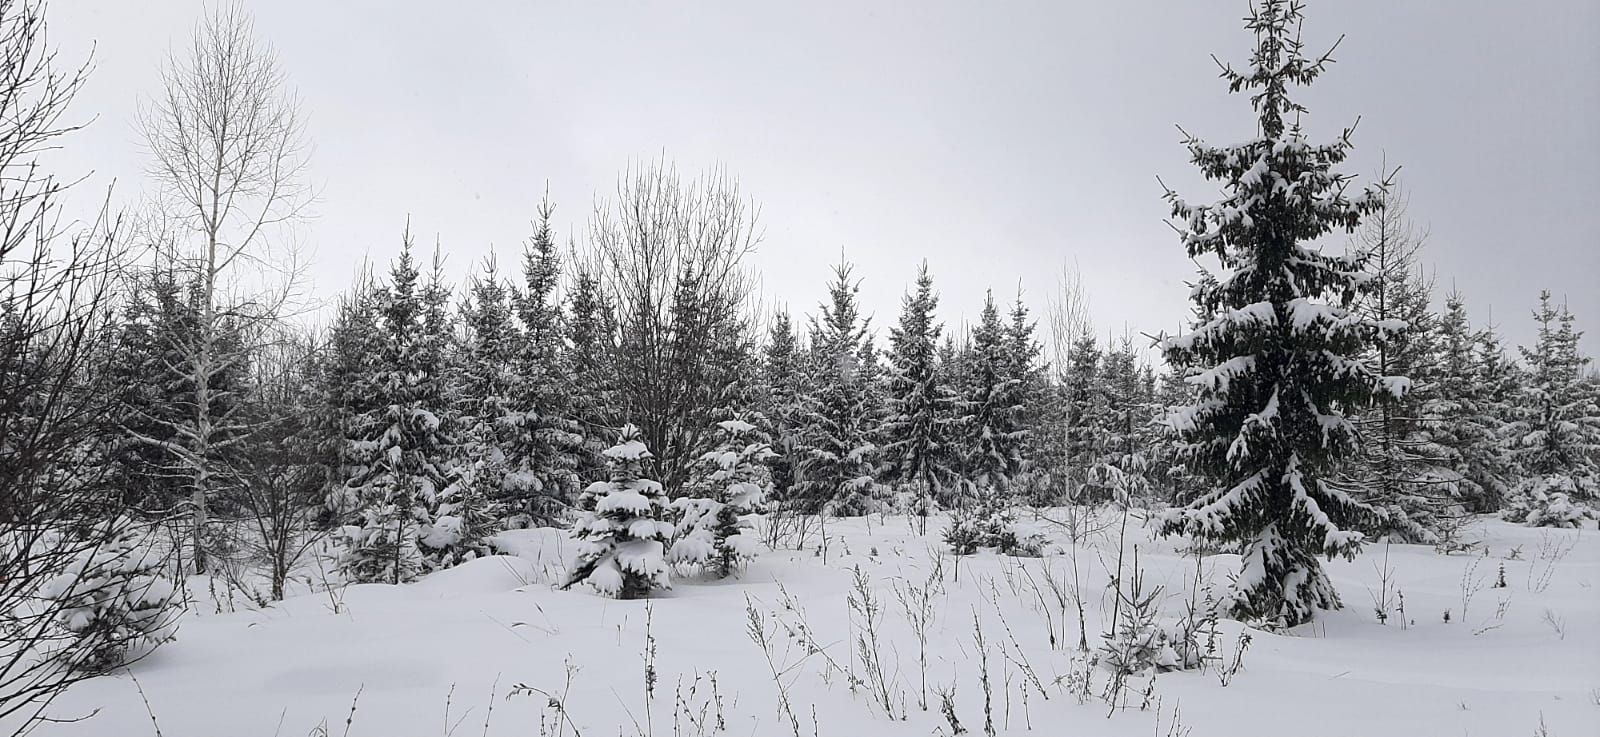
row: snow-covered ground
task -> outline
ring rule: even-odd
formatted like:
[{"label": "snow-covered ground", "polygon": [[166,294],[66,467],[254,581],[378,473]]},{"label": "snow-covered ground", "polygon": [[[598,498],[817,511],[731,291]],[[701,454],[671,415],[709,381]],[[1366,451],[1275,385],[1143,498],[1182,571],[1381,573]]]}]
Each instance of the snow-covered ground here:
[{"label": "snow-covered ground", "polygon": [[[987,663],[991,720],[997,734],[1207,735],[1595,735],[1600,713],[1600,532],[1586,530],[1537,530],[1485,519],[1472,528],[1475,550],[1446,556],[1422,545],[1369,546],[1359,560],[1330,564],[1346,608],[1289,633],[1255,632],[1228,686],[1218,674],[1235,656],[1241,625],[1223,621],[1217,639],[1223,665],[1135,680],[1114,714],[1100,697],[1108,673],[1096,669],[1087,702],[1073,691],[1078,619],[1048,583],[1070,591],[1071,559],[1061,528],[1044,524],[1055,543],[1043,559],[1007,558],[985,553],[955,561],[942,553],[940,520],[921,538],[905,518],[832,521],[826,561],[817,550],[766,552],[739,579],[707,583],[679,577],[672,591],[652,601],[618,601],[549,585],[573,547],[556,530],[520,531],[503,537],[520,555],[481,559],[405,586],[363,585],[299,595],[270,608],[219,613],[209,600],[185,614],[178,639],[125,673],[80,684],[57,701],[52,714],[66,718],[100,709],[92,719],[41,727],[40,737],[160,735],[174,737],[323,734],[375,737],[470,735],[899,735],[950,734],[938,692],[952,689],[955,716],[970,735],[985,734],[983,665]],[[1182,541],[1151,539],[1135,518],[1125,544],[1138,547],[1147,589],[1161,585],[1165,614],[1179,616],[1194,586],[1195,558],[1178,552]],[[1107,527],[1079,548],[1091,648],[1098,645],[1116,551],[1116,521],[1105,511]],[[942,583],[929,586],[935,612],[927,637],[926,710],[917,643],[897,592],[914,595],[942,563]],[[876,611],[882,680],[872,677],[870,640],[863,654],[864,618],[850,609],[858,580],[865,580]],[[1220,588],[1237,562],[1233,555],[1210,555],[1203,559],[1203,574]],[[1385,589],[1405,606],[1380,624],[1373,604]],[[771,664],[751,636],[752,617],[771,638]]]}]

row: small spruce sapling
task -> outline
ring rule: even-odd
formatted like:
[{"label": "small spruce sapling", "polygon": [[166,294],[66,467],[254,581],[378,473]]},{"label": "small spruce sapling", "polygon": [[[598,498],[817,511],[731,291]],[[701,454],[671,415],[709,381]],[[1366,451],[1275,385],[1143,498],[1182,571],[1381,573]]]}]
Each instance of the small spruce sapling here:
[{"label": "small spruce sapling", "polygon": [[672,525],[662,519],[665,508],[663,487],[659,482],[643,477],[646,463],[653,457],[636,426],[629,424],[622,427],[617,445],[603,451],[610,473],[609,480],[590,484],[580,496],[579,505],[584,515],[573,525],[572,536],[580,542],[578,555],[563,590],[581,582],[589,584],[601,593],[623,599],[643,598],[658,589],[670,588],[669,572],[665,557],[665,544],[672,534]]},{"label": "small spruce sapling", "polygon": [[103,522],[92,538],[99,544],[85,544],[77,559],[41,588],[38,595],[54,609],[56,624],[79,644],[60,651],[70,657],[67,667],[90,673],[104,673],[129,663],[139,648],[152,648],[174,639],[180,604],[173,581],[164,572],[164,559],[153,551],[149,541],[124,517]]},{"label": "small spruce sapling", "polygon": [[720,441],[716,449],[703,455],[695,467],[691,488],[694,494],[673,501],[670,506],[678,517],[677,538],[670,548],[668,557],[672,562],[698,565],[719,578],[728,577],[744,562],[754,557],[760,550],[760,539],[754,528],[753,514],[757,513],[772,487],[771,475],[764,463],[776,455],[754,425],[735,419],[716,423]]}]

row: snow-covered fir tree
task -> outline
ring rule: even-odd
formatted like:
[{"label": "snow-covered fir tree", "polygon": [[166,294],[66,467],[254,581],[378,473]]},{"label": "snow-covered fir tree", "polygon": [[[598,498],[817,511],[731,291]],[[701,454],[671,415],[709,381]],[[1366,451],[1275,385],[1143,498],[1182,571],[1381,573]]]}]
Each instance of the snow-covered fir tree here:
[{"label": "snow-covered fir tree", "polygon": [[1393,338],[1373,344],[1363,358],[1375,374],[1407,376],[1411,387],[1398,401],[1380,403],[1354,417],[1364,440],[1361,454],[1349,473],[1361,499],[1377,511],[1362,528],[1371,537],[1402,542],[1433,542],[1456,526],[1465,513],[1459,502],[1460,478],[1446,467],[1443,450],[1432,442],[1427,432],[1434,419],[1424,414],[1439,399],[1435,379],[1437,317],[1430,308],[1433,281],[1422,273],[1419,261],[1426,237],[1415,232],[1406,215],[1408,200],[1397,184],[1379,193],[1380,203],[1359,229],[1356,246],[1365,252],[1372,277],[1369,288],[1356,302],[1356,312],[1374,322],[1402,321],[1408,328]]},{"label": "snow-covered fir tree", "polygon": [[617,328],[614,307],[593,271],[580,265],[573,274],[571,288],[567,294],[565,381],[572,419],[577,423],[582,445],[575,451],[576,471],[582,480],[600,480],[606,476],[606,464],[601,453],[609,444],[614,427],[623,421],[617,416],[617,380],[611,357],[616,350],[615,337]]},{"label": "snow-covered fir tree", "polygon": [[867,340],[868,320],[860,316],[858,300],[859,284],[851,278],[851,265],[843,262],[834,268],[834,278],[829,285],[829,300],[821,304],[821,314],[810,321],[811,344],[808,359],[808,392],[800,434],[801,459],[796,490],[807,512],[826,512],[843,516],[863,515],[870,511],[870,495],[874,484],[873,461],[878,449],[871,439],[872,393],[860,363]]},{"label": "snow-covered fir tree", "polygon": [[1009,493],[1012,480],[1021,470],[1026,429],[1022,425],[1022,381],[1017,374],[1017,361],[991,291],[986,298],[978,323],[971,333],[971,358],[964,395],[965,416],[962,422],[966,457],[962,465],[965,481],[981,492]]},{"label": "snow-covered fir tree", "polygon": [[938,298],[925,261],[919,266],[915,292],[903,296],[899,325],[890,329],[888,400],[888,419],[882,432],[885,476],[906,490],[913,500],[911,510],[921,519],[922,531],[926,532],[926,518],[941,490],[952,478],[956,461],[953,455],[951,424],[955,398],[937,365],[938,342],[943,325],[935,321]]},{"label": "snow-covered fir tree", "polygon": [[77,640],[77,646],[61,648],[72,660],[63,666],[98,674],[119,668],[148,649],[174,639],[181,603],[175,584],[166,572],[167,562],[137,522],[127,517],[116,517],[99,523],[87,542],[77,545],[77,556],[36,592],[42,604],[54,612],[57,624]]},{"label": "snow-covered fir tree", "polygon": [[584,582],[603,594],[623,599],[644,598],[656,590],[670,588],[669,570],[666,559],[666,546],[672,536],[673,526],[664,519],[667,498],[660,483],[645,477],[647,465],[653,457],[637,427],[627,423],[619,432],[617,444],[603,451],[610,479],[592,483],[580,494],[578,506],[582,514],[570,532],[579,543],[578,554],[563,589]]},{"label": "snow-covered fir tree", "polygon": [[1577,521],[1595,515],[1591,504],[1600,494],[1600,403],[1582,374],[1588,359],[1580,354],[1577,346],[1582,334],[1565,304],[1557,310],[1548,291],[1544,291],[1534,317],[1539,325],[1535,346],[1520,349],[1528,372],[1516,422],[1511,425],[1514,459],[1522,477],[1513,490],[1504,516],[1508,519],[1538,526],[1576,526]]},{"label": "snow-covered fir tree", "polygon": [[[520,324],[520,346],[513,358],[521,383],[516,387],[515,406],[504,416],[509,432],[507,452],[511,468],[503,487],[514,503],[514,525],[550,524],[569,503],[578,486],[578,473],[586,448],[583,426],[573,418],[576,392],[598,389],[592,372],[596,371],[596,348],[607,327],[599,304],[592,301],[591,281],[580,282],[582,294],[574,295],[574,309],[584,310],[581,319],[596,321],[580,326],[573,324],[573,353],[569,355],[564,340],[561,302],[556,292],[561,275],[561,261],[552,228],[553,206],[547,199],[541,203],[535,234],[524,247],[523,288],[512,297]],[[581,362],[586,373],[580,376],[572,370]],[[603,401],[604,396],[587,395],[591,401]]]},{"label": "snow-covered fir tree", "polygon": [[1464,297],[1453,290],[1445,298],[1445,310],[1438,323],[1434,362],[1435,388],[1421,410],[1428,423],[1421,431],[1438,451],[1441,462],[1456,481],[1461,502],[1474,512],[1496,511],[1508,487],[1509,457],[1503,442],[1505,422],[1492,410],[1488,383],[1481,381],[1477,348],[1481,340],[1469,322]]},{"label": "snow-covered fir tree", "polygon": [[136,273],[119,323],[116,349],[105,357],[116,387],[116,417],[110,418],[122,431],[111,452],[110,485],[121,490],[124,502],[142,509],[168,510],[183,501],[188,492],[183,478],[178,472],[180,460],[168,444],[178,442],[179,427],[185,418],[191,379],[184,367],[180,346],[191,339],[184,336],[192,332],[193,312],[184,296],[185,289],[171,270],[153,268]]},{"label": "snow-covered fir tree", "polygon": [[1329,256],[1310,244],[1332,230],[1353,230],[1378,201],[1371,191],[1354,200],[1344,194],[1350,178],[1335,171],[1351,150],[1348,133],[1327,144],[1311,144],[1298,126],[1305,109],[1287,96],[1291,85],[1308,85],[1320,75],[1329,59],[1306,57],[1300,41],[1301,6],[1286,0],[1260,0],[1245,23],[1258,42],[1246,69],[1223,68],[1231,91],[1248,93],[1258,121],[1255,137],[1241,144],[1217,147],[1191,136],[1185,144],[1204,177],[1222,184],[1224,197],[1212,205],[1194,205],[1169,191],[1172,213],[1190,258],[1214,257],[1221,266],[1220,277],[1204,273],[1191,293],[1202,321],[1192,331],[1161,342],[1167,362],[1180,370],[1199,369],[1188,379],[1199,388],[1196,402],[1169,417],[1191,468],[1208,480],[1208,489],[1184,507],[1165,514],[1162,531],[1242,546],[1242,568],[1233,581],[1229,608],[1234,617],[1292,626],[1313,619],[1316,609],[1337,608],[1341,603],[1318,558],[1355,555],[1364,537],[1352,529],[1369,510],[1333,482],[1359,448],[1359,432],[1343,411],[1403,394],[1405,380],[1376,375],[1358,359],[1375,335],[1395,330],[1354,315],[1349,308],[1365,279],[1359,255]]},{"label": "snow-covered fir tree", "polygon": [[453,444],[448,438],[448,397],[444,380],[445,296],[437,284],[421,284],[407,231],[400,256],[391,266],[389,283],[376,288],[374,296],[379,323],[378,357],[368,387],[371,409],[352,419],[348,442],[353,463],[342,496],[353,500],[361,521],[343,528],[346,550],[340,565],[350,581],[399,583],[413,579],[425,564],[418,540],[430,535],[439,494],[453,483]]},{"label": "snow-covered fir tree", "polygon": [[1086,431],[1093,436],[1083,488],[1084,494],[1088,499],[1110,499],[1124,505],[1147,498],[1149,491],[1151,428],[1152,388],[1141,371],[1131,338],[1126,337],[1101,357],[1095,401],[1086,417]]},{"label": "snow-covered fir tree", "polygon": [[1015,384],[1016,401],[1020,408],[1018,422],[1025,431],[1023,441],[1018,448],[1019,467],[1013,479],[1031,469],[1032,463],[1031,451],[1035,446],[1031,439],[1041,421],[1046,391],[1045,372],[1041,362],[1042,347],[1035,338],[1036,323],[1032,318],[1019,290],[1009,314],[1010,319],[1005,335],[1010,359],[1009,374]]},{"label": "snow-covered fir tree", "polygon": [[803,424],[806,394],[803,384],[805,373],[797,335],[787,310],[779,310],[773,316],[768,329],[768,337],[762,353],[760,407],[774,438],[772,447],[773,455],[768,462],[772,478],[774,500],[786,503],[790,501],[800,459],[797,433]]},{"label": "snow-covered fir tree", "polygon": [[459,465],[454,483],[440,494],[438,512],[424,546],[445,551],[443,557],[453,562],[489,553],[486,538],[498,529],[507,507],[514,507],[518,501],[506,492],[513,465],[506,451],[514,437],[515,396],[525,380],[515,359],[520,334],[512,316],[508,291],[491,259],[482,273],[472,276],[461,311],[462,328],[454,362],[455,458]]},{"label": "snow-covered fir tree", "polygon": [[1102,354],[1098,341],[1091,333],[1084,333],[1073,339],[1067,365],[1061,371],[1061,381],[1064,427],[1063,434],[1063,474],[1066,484],[1067,499],[1074,503],[1092,503],[1108,501],[1112,496],[1110,489],[1091,482],[1091,472],[1103,463],[1110,450],[1109,439],[1104,430],[1109,423],[1110,406],[1107,385],[1101,376]]},{"label": "snow-covered fir tree", "polygon": [[740,565],[757,555],[762,548],[753,518],[772,489],[771,473],[765,464],[774,454],[763,433],[754,425],[736,418],[718,422],[716,426],[717,448],[703,455],[693,470],[686,496],[673,500],[670,505],[677,518],[676,538],[668,552],[670,562],[697,565],[719,579],[734,573]]},{"label": "snow-covered fir tree", "polygon": [[328,485],[325,503],[328,514],[340,524],[359,521],[360,503],[355,488],[345,484],[347,480],[364,474],[371,457],[354,442],[357,424],[364,417],[378,409],[375,385],[382,338],[375,289],[369,276],[363,276],[353,289],[340,297],[336,313],[317,363],[315,392],[318,404],[317,435],[324,446],[321,453],[331,464],[324,471],[333,482]]},{"label": "snow-covered fir tree", "polygon": [[1160,431],[1161,421],[1173,411],[1193,404],[1195,397],[1194,386],[1187,382],[1184,373],[1176,370],[1167,370],[1162,373],[1157,381],[1152,411],[1153,423],[1158,431],[1153,433],[1149,441],[1149,478],[1170,504],[1184,506],[1203,490],[1205,481],[1184,463],[1181,443],[1174,433]]}]

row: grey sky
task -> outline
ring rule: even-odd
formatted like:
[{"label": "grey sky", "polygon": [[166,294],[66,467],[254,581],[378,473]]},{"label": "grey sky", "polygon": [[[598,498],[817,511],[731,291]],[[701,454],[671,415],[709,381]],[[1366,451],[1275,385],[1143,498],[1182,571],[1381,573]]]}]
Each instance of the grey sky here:
[{"label": "grey sky", "polygon": [[[1020,281],[1029,302],[1041,309],[1064,259],[1081,267],[1101,330],[1170,331],[1187,315],[1185,280],[1195,271],[1167,226],[1157,175],[1195,202],[1211,197],[1188,164],[1174,124],[1220,144],[1252,135],[1247,99],[1226,95],[1208,55],[1239,62],[1249,51],[1244,0],[1140,2],[469,3],[283,0],[252,4],[259,34],[275,45],[309,116],[313,179],[322,195],[304,235],[316,253],[316,291],[325,297],[345,287],[363,257],[388,261],[407,215],[424,243],[438,235],[457,275],[494,250],[511,265],[548,180],[563,235],[584,227],[595,192],[606,193],[629,161],[665,154],[687,172],[722,163],[762,205],[767,238],[756,259],[770,296],[810,312],[842,247],[855,263],[877,326],[891,322],[918,260],[927,256],[949,320],[975,314],[987,285],[1009,299]],[[1600,4],[1589,0],[1323,0],[1310,4],[1306,40],[1317,49],[1346,34],[1329,75],[1302,96],[1313,136],[1323,139],[1361,116],[1351,171],[1370,176],[1383,156],[1403,166],[1413,218],[1432,230],[1428,257],[1442,282],[1465,291],[1476,323],[1489,311],[1514,343],[1531,337],[1528,314],[1541,287],[1565,297],[1587,331],[1586,351],[1600,354]],[[169,46],[184,42],[203,7],[200,1],[53,0],[52,35],[70,57],[97,43],[97,67],[76,112],[99,117],[60,158],[66,169],[117,182],[119,198],[137,195],[144,161],[133,122],[137,98],[157,91],[157,64]]]}]

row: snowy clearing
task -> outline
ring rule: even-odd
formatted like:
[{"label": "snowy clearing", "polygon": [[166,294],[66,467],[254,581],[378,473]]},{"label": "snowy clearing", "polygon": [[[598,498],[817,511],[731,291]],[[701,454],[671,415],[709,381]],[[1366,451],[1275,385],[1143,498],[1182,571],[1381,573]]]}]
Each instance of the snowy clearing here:
[{"label": "snowy clearing", "polygon": [[[100,709],[92,720],[41,727],[40,737],[126,737],[157,732],[132,677],[137,677],[164,737],[323,734],[366,736],[585,734],[701,735],[877,735],[950,734],[938,693],[952,690],[956,717],[969,735],[985,733],[983,662],[988,666],[991,716],[996,734],[1279,735],[1288,723],[1301,735],[1588,735],[1600,717],[1600,535],[1593,530],[1539,530],[1486,519],[1473,526],[1476,551],[1443,556],[1427,545],[1370,545],[1356,561],[1329,564],[1346,608],[1288,633],[1250,631],[1251,641],[1228,687],[1217,673],[1233,660],[1242,625],[1223,620],[1217,634],[1222,666],[1157,675],[1147,700],[1147,679],[1134,678],[1114,715],[1101,695],[1109,673],[1094,669],[1087,702],[1074,693],[1077,615],[1051,591],[1071,576],[1070,548],[1059,527],[1045,524],[1053,543],[1044,559],[1008,558],[986,552],[956,560],[941,552],[942,519],[920,538],[905,517],[833,521],[826,564],[816,549],[764,553],[739,579],[709,584],[678,578],[672,590],[650,601],[620,601],[550,586],[574,548],[559,530],[504,532],[501,541],[520,555],[480,559],[404,586],[366,585],[302,594],[266,609],[217,613],[214,602],[196,603],[183,618],[178,639],[124,673],[73,687],[51,710],[62,719]],[[1178,553],[1182,540],[1155,540],[1131,518],[1126,551],[1138,547],[1147,590],[1160,585],[1163,614],[1176,618],[1192,590],[1196,558]],[[1090,649],[1100,645],[1116,554],[1116,514],[1103,511],[1100,531],[1079,547]],[[917,642],[897,592],[914,594],[935,565],[944,566],[928,637],[925,710]],[[875,602],[878,646],[861,649],[865,621],[850,610],[858,567]],[[783,709],[767,661],[749,633],[752,609],[767,632],[791,709]],[[1238,557],[1206,555],[1203,576],[1220,588]],[[1386,590],[1405,607],[1379,624],[1374,604]],[[646,662],[653,662],[655,693],[646,696]],[[874,657],[883,664],[881,681],[869,669]],[[805,639],[804,631],[822,650],[808,655]],[[979,652],[974,617],[987,645]]]}]

